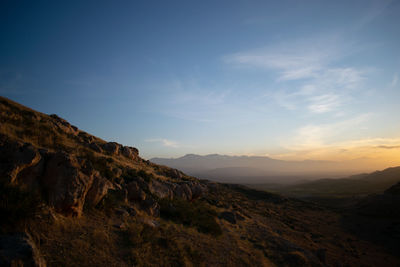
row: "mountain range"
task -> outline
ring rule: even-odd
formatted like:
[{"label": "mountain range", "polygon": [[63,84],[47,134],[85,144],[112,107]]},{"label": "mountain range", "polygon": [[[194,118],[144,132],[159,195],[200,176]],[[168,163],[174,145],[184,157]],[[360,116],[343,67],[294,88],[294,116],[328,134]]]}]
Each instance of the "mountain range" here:
[{"label": "mountain range", "polygon": [[290,161],[274,159],[269,157],[253,156],[232,156],[213,154],[203,156],[194,154],[189,154],[178,158],[153,158],[149,161],[159,164],[179,169],[193,176],[220,182],[248,184],[275,183],[292,183],[304,180],[314,180],[324,178],[338,178],[361,173],[375,171],[374,166],[370,166],[365,159],[352,160],[340,162],[316,160]]}]

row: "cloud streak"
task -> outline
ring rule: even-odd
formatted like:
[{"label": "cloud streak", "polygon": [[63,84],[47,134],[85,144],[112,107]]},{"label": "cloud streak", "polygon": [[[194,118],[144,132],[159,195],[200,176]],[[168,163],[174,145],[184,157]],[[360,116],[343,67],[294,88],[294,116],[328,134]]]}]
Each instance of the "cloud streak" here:
[{"label": "cloud streak", "polygon": [[295,110],[301,108],[306,108],[310,113],[319,114],[330,112],[337,112],[339,107],[351,99],[351,95],[360,89],[366,78],[367,71],[349,66],[333,67],[334,63],[342,56],[351,50],[351,46],[342,45],[335,36],[330,38],[313,38],[296,42],[289,42],[285,44],[277,46],[272,46],[257,50],[241,52],[225,56],[224,61],[225,63],[235,67],[255,68],[276,73],[276,83],[277,89],[274,96],[277,104],[289,110]]},{"label": "cloud streak", "polygon": [[179,146],[179,144],[175,141],[170,140],[163,138],[155,138],[153,139],[146,139],[145,142],[152,143],[160,143],[162,146],[172,148],[178,148]]},{"label": "cloud streak", "polygon": [[315,77],[330,56],[330,54],[326,52],[316,52],[322,50],[320,49],[315,50],[304,44],[297,46],[298,47],[281,44],[278,46],[267,47],[251,51],[247,51],[236,53],[223,57],[224,62],[233,66],[240,67],[262,68],[268,70],[276,70],[278,73],[277,81],[285,81],[302,79]]},{"label": "cloud streak", "polygon": [[363,124],[371,118],[372,114],[367,113],[356,116],[352,118],[328,124],[309,124],[301,127],[296,130],[293,137],[286,140],[282,142],[284,147],[290,150],[298,150],[313,149],[317,148],[324,147],[334,144],[345,136],[350,136],[358,133]]},{"label": "cloud streak", "polygon": [[288,160],[305,160],[310,159],[343,161],[350,160],[354,161],[354,164],[361,164],[362,168],[380,169],[398,165],[400,164],[400,137],[395,138],[370,138],[350,140],[328,144],[319,147],[290,150],[284,153],[271,155],[271,157]]}]

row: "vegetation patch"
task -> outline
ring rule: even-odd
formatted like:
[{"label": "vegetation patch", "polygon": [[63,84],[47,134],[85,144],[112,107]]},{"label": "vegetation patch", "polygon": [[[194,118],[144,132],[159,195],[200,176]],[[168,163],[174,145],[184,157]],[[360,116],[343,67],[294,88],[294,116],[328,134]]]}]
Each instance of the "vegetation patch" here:
[{"label": "vegetation patch", "polygon": [[149,226],[149,225],[137,222],[131,222],[126,230],[121,233],[122,242],[123,246],[129,250],[125,260],[129,265],[140,266],[202,266],[202,258],[198,251],[189,244],[188,245],[186,240],[181,240],[172,229],[168,229],[161,226],[156,228]]},{"label": "vegetation patch", "polygon": [[94,169],[98,171],[104,177],[111,181],[112,181],[115,175],[114,174],[109,166],[114,161],[112,158],[100,156],[96,156],[94,152],[92,150],[88,149],[84,149],[82,153],[84,157],[88,160]]},{"label": "vegetation patch", "polygon": [[217,212],[210,207],[205,203],[200,201],[196,202],[190,202],[183,200],[179,199],[171,200],[163,199],[159,201],[160,207],[160,215],[165,219],[170,220],[176,223],[180,223],[187,226],[194,227],[200,232],[218,236],[222,234],[222,231],[219,225],[216,221]]}]

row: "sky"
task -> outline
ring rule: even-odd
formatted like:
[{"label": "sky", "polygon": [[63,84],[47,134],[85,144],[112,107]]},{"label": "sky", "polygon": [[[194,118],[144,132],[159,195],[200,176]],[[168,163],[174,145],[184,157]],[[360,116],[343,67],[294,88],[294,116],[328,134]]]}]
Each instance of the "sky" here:
[{"label": "sky", "polygon": [[367,158],[400,165],[400,1],[257,1],[253,0],[231,1],[4,1],[0,2],[0,94],[25,105],[48,114],[56,113],[78,127],[103,139],[137,147],[143,157],[178,157],[190,153],[200,154],[261,155],[284,159],[313,159],[340,160]]}]

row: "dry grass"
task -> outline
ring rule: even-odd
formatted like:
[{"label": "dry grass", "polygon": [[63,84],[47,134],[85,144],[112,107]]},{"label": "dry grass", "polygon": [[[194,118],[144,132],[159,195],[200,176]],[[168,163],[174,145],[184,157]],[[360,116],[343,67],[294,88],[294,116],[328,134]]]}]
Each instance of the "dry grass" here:
[{"label": "dry grass", "polygon": [[93,215],[89,217],[84,215],[82,218],[67,218],[60,216],[56,216],[55,219],[44,220],[31,226],[29,230],[49,266],[125,266],[120,254],[119,248],[117,242],[118,236],[108,221],[103,217],[100,218]]},{"label": "dry grass", "polygon": [[[253,252],[247,241],[238,241],[227,233],[217,238],[211,235],[202,233],[193,228],[160,219],[158,221],[159,227],[149,226],[146,220],[155,220],[142,214],[123,218],[115,213],[106,215],[104,211],[93,209],[80,218],[68,218],[50,213],[31,224],[28,230],[49,266],[208,266],[212,265],[219,266],[269,266],[263,264],[264,258],[260,252]],[[115,227],[115,225],[123,225],[123,227]]]}]

